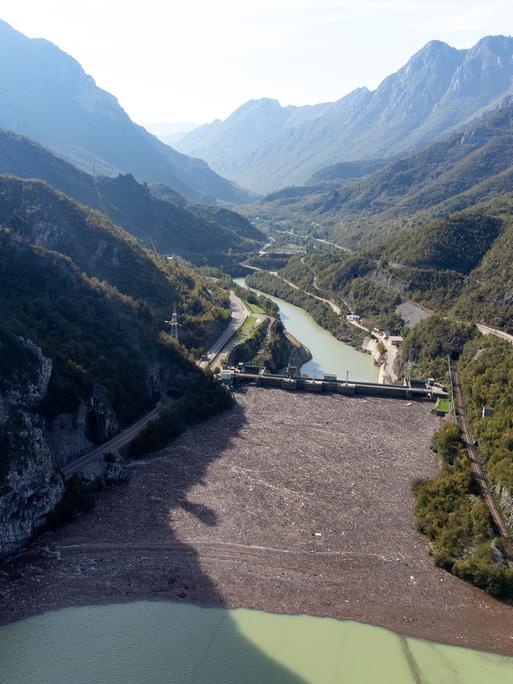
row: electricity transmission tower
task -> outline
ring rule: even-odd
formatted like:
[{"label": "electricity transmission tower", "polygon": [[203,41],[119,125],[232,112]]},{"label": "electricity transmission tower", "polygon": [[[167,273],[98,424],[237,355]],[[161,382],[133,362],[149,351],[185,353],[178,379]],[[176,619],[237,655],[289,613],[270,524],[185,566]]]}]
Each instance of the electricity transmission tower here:
[{"label": "electricity transmission tower", "polygon": [[176,310],[176,305],[173,306],[173,312],[171,320],[164,321],[170,325],[170,333],[171,337],[179,341],[179,333],[178,328],[182,326],[178,321],[178,316]]}]

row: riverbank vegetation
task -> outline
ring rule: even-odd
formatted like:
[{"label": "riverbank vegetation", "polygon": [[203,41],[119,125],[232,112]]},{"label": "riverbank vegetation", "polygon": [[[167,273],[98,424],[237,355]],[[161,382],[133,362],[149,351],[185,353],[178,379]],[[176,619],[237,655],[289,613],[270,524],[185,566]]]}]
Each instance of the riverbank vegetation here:
[{"label": "riverbank vegetation", "polygon": [[244,288],[231,281],[230,286],[234,291],[237,296],[245,302],[252,313],[264,313],[273,317],[278,317],[278,306],[271,300],[265,296],[259,295],[246,288]]},{"label": "riverbank vegetation", "polygon": [[325,328],[339,340],[360,347],[364,338],[363,332],[347,323],[344,316],[335,313],[329,305],[314,298],[299,289],[295,289],[278,277],[263,271],[257,271],[247,277],[246,282],[250,286],[283,299],[306,310],[318,324]]},{"label": "riverbank vegetation", "polygon": [[418,529],[430,539],[430,550],[437,564],[450,572],[495,596],[503,598],[513,598],[513,571],[502,552],[500,540],[494,537],[486,505],[480,497],[478,487],[473,478],[467,452],[458,427],[452,423],[446,422],[435,436],[433,445],[442,460],[441,474],[429,482],[418,482],[414,487],[416,502],[416,517]]}]

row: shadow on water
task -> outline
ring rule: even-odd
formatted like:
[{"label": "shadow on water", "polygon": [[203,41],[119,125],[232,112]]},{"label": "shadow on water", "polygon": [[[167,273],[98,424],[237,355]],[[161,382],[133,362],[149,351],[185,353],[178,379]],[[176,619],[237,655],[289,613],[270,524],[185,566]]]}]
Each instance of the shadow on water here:
[{"label": "shadow on water", "polygon": [[[14,590],[21,600],[31,596],[24,612],[31,615],[61,607],[124,603],[141,600],[182,602],[177,614],[186,615],[186,604],[209,605],[222,610],[226,602],[212,579],[202,567],[196,549],[178,538],[172,520],[177,516],[189,515],[188,528],[202,528],[198,536],[208,540],[209,530],[217,526],[219,513],[200,502],[188,500],[191,489],[204,482],[208,466],[221,457],[233,438],[246,423],[243,409],[237,404],[229,412],[187,432],[167,447],[167,454],[134,466],[135,473],[129,484],[111,488],[99,496],[94,509],[61,529],[44,535],[36,543],[59,551],[61,559],[30,556],[30,564],[35,567],[35,573],[26,573]],[[0,683],[32,682],[113,684],[112,663],[118,660],[123,682],[176,682],[182,684],[305,684],[305,680],[284,667],[273,655],[279,652],[280,642],[265,652],[242,634],[231,612],[192,609],[197,615],[179,625],[170,623],[170,604],[138,604],[137,628],[118,629],[128,606],[107,606],[48,614],[0,628]],[[132,660],[140,645],[152,649],[153,662],[168,660],[164,673],[156,668],[146,679],[124,671],[122,660]],[[79,617],[85,639],[67,644],[73,630],[65,626],[75,612]],[[35,637],[46,623],[48,627],[41,649],[52,654],[51,659],[41,653]],[[106,642],[108,647],[109,668],[98,667]],[[184,649],[192,652],[194,662],[183,671]],[[88,656],[78,671],[79,653],[84,647]],[[31,655],[27,660],[27,639],[32,644]],[[98,630],[106,635],[100,644],[97,639]],[[203,431],[210,431],[212,436],[205,441]],[[99,610],[102,618],[90,612]],[[61,617],[64,630],[58,629]]]}]

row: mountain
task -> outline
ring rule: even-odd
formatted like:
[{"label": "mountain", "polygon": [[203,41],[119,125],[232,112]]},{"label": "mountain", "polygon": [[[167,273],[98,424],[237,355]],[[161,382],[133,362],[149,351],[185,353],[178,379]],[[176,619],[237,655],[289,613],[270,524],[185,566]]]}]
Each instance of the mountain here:
[{"label": "mountain", "polygon": [[470,49],[458,50],[440,41],[432,41],[415,54],[401,69],[386,78],[374,92],[364,88],[357,89],[336,102],[306,107],[282,107],[274,100],[251,101],[240,108],[225,121],[217,121],[192,131],[179,142],[178,148],[185,153],[200,156],[208,161],[216,171],[258,192],[270,192],[286,185],[302,183],[324,167],[346,161],[394,158],[424,146],[489,109],[497,107],[503,99],[513,94],[513,37],[487,36]]},{"label": "mountain", "polygon": [[494,200],[501,194],[513,192],[513,105],[506,103],[502,107],[485,115],[419,152],[388,163],[381,171],[358,180],[339,182],[320,182],[315,185],[291,187],[270,195],[253,210],[273,224],[292,221],[303,224],[305,231],[313,222],[318,226],[325,225],[325,231],[348,246],[363,246],[374,240],[426,222],[431,217],[440,216]]},{"label": "mountain", "polygon": [[[0,176],[0,439],[0,556],[17,549],[58,510],[66,494],[59,469],[106,440],[150,409],[169,388],[182,397],[173,406],[176,413],[173,428],[222,409],[228,403],[224,391],[197,367],[187,350],[169,337],[167,322],[176,306],[181,321],[181,342],[197,352],[207,347],[224,329],[230,316],[226,296],[209,281],[208,289],[192,273],[143,249],[138,242],[98,213],[49,188],[45,183]],[[79,504],[88,488],[128,476],[118,453],[112,454],[89,470],[78,490],[71,488],[66,495]]]},{"label": "mountain", "polygon": [[197,201],[206,202],[238,202],[248,197],[245,191],[213,172],[204,161],[186,156],[169,147],[132,121],[112,95],[97,87],[91,76],[87,75],[77,61],[46,40],[28,38],[0,20],[0,126],[22,134],[40,143],[76,166],[90,173],[94,169],[103,176],[129,173],[141,181],[166,183],[179,192]]},{"label": "mountain", "polygon": [[73,263],[78,270],[89,278],[108,284],[123,296],[140,303],[154,311],[161,322],[170,317],[174,304],[183,318],[183,342],[191,347],[203,348],[221,332],[227,313],[212,305],[209,294],[200,287],[191,273],[143,248],[135,239],[113,224],[102,214],[92,210],[53,190],[42,181],[25,181],[14,177],[0,176],[0,225],[33,246],[62,255]]},{"label": "mountain", "polygon": [[37,144],[19,135],[0,129],[0,173],[28,179],[37,178],[44,180],[54,188],[88,206],[101,211],[117,224],[149,246],[165,254],[176,254],[198,264],[227,265],[237,255],[243,257],[256,249],[264,240],[264,236],[245,219],[231,211],[220,207],[194,204],[166,186],[158,185],[151,187],[139,183],[129,174],[121,175],[114,178],[90,176]]}]

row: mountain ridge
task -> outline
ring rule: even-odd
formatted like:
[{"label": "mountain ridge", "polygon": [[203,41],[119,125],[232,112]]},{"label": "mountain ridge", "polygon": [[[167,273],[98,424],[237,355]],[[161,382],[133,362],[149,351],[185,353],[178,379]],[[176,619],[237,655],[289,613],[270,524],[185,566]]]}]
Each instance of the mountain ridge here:
[{"label": "mountain ridge", "polygon": [[[403,67],[386,77],[374,91],[363,88],[356,89],[335,102],[305,107],[282,107],[279,112],[273,107],[275,120],[280,122],[265,134],[257,127],[257,135],[253,134],[254,123],[268,107],[269,100],[252,101],[243,105],[224,121],[202,127],[186,135],[177,146],[181,151],[202,156],[219,172],[250,188],[263,193],[275,190],[288,184],[301,184],[324,167],[337,163],[382,158],[395,158],[420,148],[496,106],[506,97],[513,95],[513,38],[504,36],[486,36],[471,48],[459,50],[439,41],[431,41],[414,54]],[[245,131],[246,139],[241,142],[241,131]]]},{"label": "mountain ridge", "polygon": [[230,249],[235,254],[247,254],[264,241],[264,236],[246,220],[227,209],[193,204],[172,190],[163,186],[149,187],[138,182],[129,174],[112,177],[93,177],[78,169],[35,142],[14,133],[0,129],[0,173],[27,179],[37,178],[46,181],[50,186],[82,203],[107,215],[112,221],[140,239],[143,244],[153,247],[166,254],[176,254],[198,264],[210,263],[220,265],[227,262],[226,254]]},{"label": "mountain ridge", "polygon": [[498,197],[513,192],[513,105],[508,103],[435,142],[423,150],[390,162],[373,174],[350,180],[323,181],[308,186],[287,188],[267,196],[253,209],[273,225],[294,221],[308,228],[314,220],[324,234],[328,234],[346,246],[353,247],[418,225],[433,216],[443,216]]},{"label": "mountain ridge", "polygon": [[166,145],[131,120],[113,95],[98,87],[92,77],[85,73],[79,62],[46,39],[30,39],[0,19],[0,126],[22,134],[38,142],[83,170],[91,172],[94,168],[103,175],[130,173],[142,181],[167,183],[176,190],[197,201],[214,202],[218,200],[232,203],[248,196],[246,191],[215,173],[203,160],[187,156]]}]

